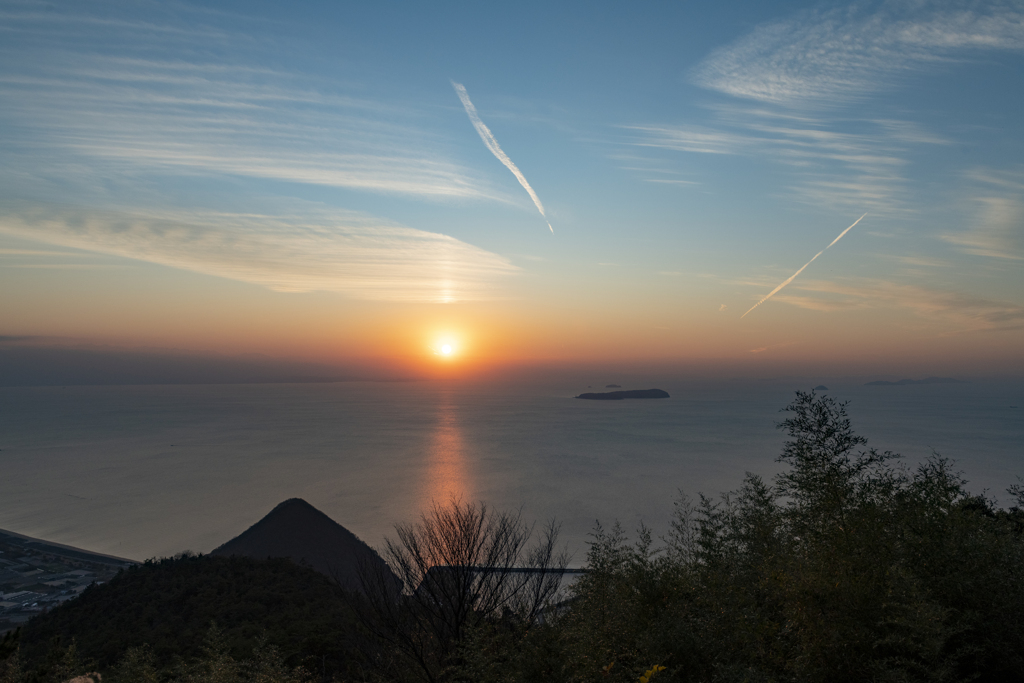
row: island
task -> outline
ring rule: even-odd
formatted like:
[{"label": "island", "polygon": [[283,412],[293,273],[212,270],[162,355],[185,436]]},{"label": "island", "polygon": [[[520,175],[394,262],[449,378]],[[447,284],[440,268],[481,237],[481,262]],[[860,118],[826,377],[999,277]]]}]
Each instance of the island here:
[{"label": "island", "polygon": [[635,399],[651,399],[670,398],[669,394],[663,390],[657,389],[649,389],[645,390],[637,390],[617,391],[601,393],[584,393],[574,397],[578,399],[597,400],[612,400]]},{"label": "island", "polygon": [[943,377],[930,377],[922,380],[902,379],[898,381],[886,381],[882,380],[869,382],[864,386],[893,386],[938,384],[967,383],[966,381],[953,378]]},{"label": "island", "polygon": [[621,388],[621,385],[615,384],[609,384],[604,388]]},{"label": "island", "polygon": [[814,391],[827,391],[828,387],[824,385],[819,385],[813,388]]}]

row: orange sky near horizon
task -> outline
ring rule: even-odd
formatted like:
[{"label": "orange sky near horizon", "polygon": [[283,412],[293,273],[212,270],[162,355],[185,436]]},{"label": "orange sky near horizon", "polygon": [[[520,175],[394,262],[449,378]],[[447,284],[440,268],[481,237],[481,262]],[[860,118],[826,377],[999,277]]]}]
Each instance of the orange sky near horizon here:
[{"label": "orange sky near horizon", "polygon": [[[732,367],[745,372],[771,372],[802,367],[866,373],[914,368],[933,374],[1023,372],[1016,336],[969,330],[946,334],[939,321],[908,321],[904,313],[863,307],[832,316],[771,300],[741,321],[731,308],[721,312],[678,292],[650,293],[631,304],[624,296],[541,297],[431,305],[353,301],[330,293],[286,293],[171,269],[148,267],[144,278],[133,268],[113,269],[101,279],[81,277],[77,271],[34,274],[36,287],[7,287],[0,308],[8,336],[31,335],[42,345],[184,352],[230,356],[257,354],[279,359],[342,365],[355,362],[431,376],[482,376],[509,367],[552,364],[612,364],[675,367]],[[437,352],[446,340],[456,348],[449,358]],[[10,284],[0,272],[0,286]]]}]

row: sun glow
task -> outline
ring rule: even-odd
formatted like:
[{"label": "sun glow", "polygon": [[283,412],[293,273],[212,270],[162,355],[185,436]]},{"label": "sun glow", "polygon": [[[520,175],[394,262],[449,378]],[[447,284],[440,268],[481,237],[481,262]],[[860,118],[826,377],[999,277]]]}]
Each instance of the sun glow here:
[{"label": "sun glow", "polygon": [[457,341],[447,336],[435,340],[431,346],[431,350],[435,356],[449,361],[458,355],[460,350]]},{"label": "sun glow", "polygon": [[423,354],[422,359],[425,363],[421,368],[427,372],[437,371],[446,377],[460,376],[478,364],[479,345],[476,333],[461,321],[455,320],[423,327],[419,341],[419,348]]}]

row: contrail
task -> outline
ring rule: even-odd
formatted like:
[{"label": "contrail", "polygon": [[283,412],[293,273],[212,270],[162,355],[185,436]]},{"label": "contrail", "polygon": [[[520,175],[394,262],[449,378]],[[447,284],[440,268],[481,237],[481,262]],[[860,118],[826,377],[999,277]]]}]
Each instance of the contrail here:
[{"label": "contrail", "polygon": [[829,245],[819,252],[809,261],[791,276],[779,285],[742,315],[741,319],[769,299],[779,291],[789,284],[806,268],[825,251],[836,243],[848,232],[864,218],[868,214],[866,213],[838,235]]},{"label": "contrail", "polygon": [[453,86],[459,97],[474,127],[487,147],[497,159],[503,163],[515,176],[524,189],[528,192],[536,207],[553,233],[553,228],[547,219],[544,208],[537,195],[522,173],[501,148],[489,128],[482,122],[463,85],[452,81]]}]

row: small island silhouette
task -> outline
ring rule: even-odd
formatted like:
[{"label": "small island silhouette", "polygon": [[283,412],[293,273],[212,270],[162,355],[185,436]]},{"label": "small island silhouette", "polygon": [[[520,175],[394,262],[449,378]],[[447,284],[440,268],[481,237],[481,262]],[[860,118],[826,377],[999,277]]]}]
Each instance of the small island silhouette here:
[{"label": "small island silhouette", "polygon": [[967,383],[966,381],[947,377],[930,377],[921,380],[903,379],[896,381],[889,381],[879,380],[866,383],[865,386],[898,386],[909,385]]},{"label": "small island silhouette", "polygon": [[574,397],[579,399],[598,400],[648,399],[670,398],[669,394],[663,390],[657,389],[649,389],[645,390],[638,390],[618,391],[599,393],[584,393]]}]

